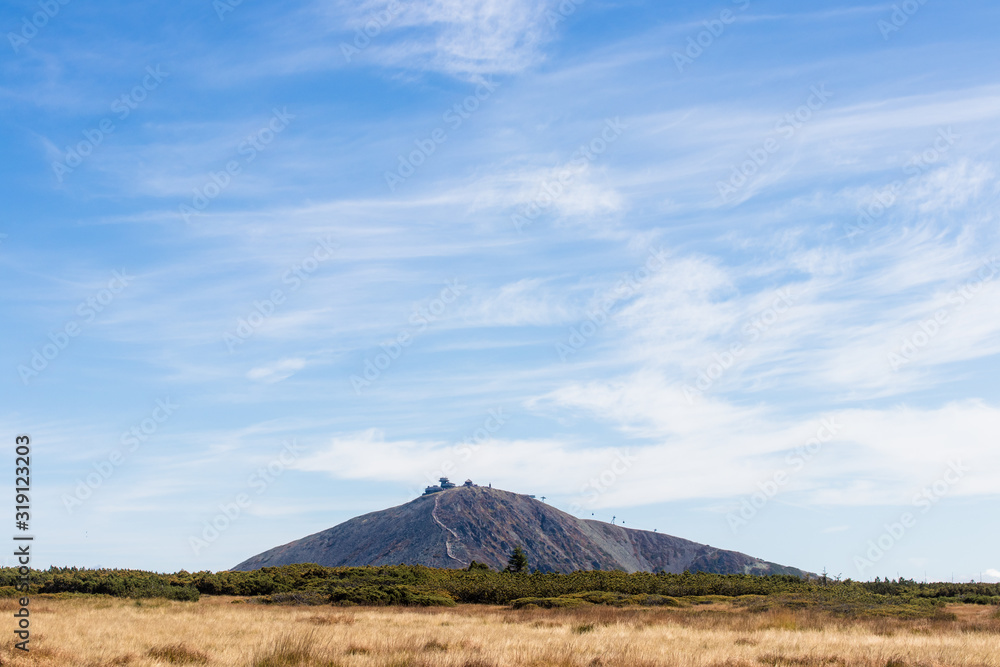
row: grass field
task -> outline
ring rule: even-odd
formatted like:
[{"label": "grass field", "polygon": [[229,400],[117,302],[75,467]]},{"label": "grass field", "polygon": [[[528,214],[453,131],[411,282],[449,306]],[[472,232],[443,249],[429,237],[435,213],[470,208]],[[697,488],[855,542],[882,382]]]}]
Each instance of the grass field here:
[{"label": "grass field", "polygon": [[[38,596],[31,601],[32,637],[29,655],[13,649],[13,640],[6,640],[0,664],[71,667],[178,665],[404,667],[600,666],[640,667],[657,665],[738,667],[848,665],[883,667],[962,665],[1000,667],[1000,617],[995,606],[954,605],[936,618],[912,619],[886,618],[846,619],[818,610],[773,609],[753,612],[723,602],[679,609],[622,608],[595,606],[578,609],[521,609],[475,605],[441,608],[286,606],[250,604],[230,597],[204,597],[198,602],[123,599],[83,596],[64,598]],[[12,627],[13,599],[0,600],[0,608]]]}]

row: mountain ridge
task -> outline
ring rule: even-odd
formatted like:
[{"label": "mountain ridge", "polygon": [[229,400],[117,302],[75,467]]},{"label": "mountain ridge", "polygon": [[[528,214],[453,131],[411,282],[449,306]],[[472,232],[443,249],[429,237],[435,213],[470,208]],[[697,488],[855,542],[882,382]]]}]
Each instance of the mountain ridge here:
[{"label": "mountain ridge", "polygon": [[524,495],[493,488],[469,486],[446,489],[419,497],[399,506],[362,515],[332,527],[257,554],[232,568],[241,571],[298,563],[314,563],[327,566],[349,566],[415,564],[453,569],[467,567],[473,560],[501,570],[515,546],[522,546],[532,567],[544,572],[570,572],[578,570],[610,570],[667,572],[700,571],[721,573],[786,574],[808,576],[808,572],[661,533],[639,530],[576,517]]}]

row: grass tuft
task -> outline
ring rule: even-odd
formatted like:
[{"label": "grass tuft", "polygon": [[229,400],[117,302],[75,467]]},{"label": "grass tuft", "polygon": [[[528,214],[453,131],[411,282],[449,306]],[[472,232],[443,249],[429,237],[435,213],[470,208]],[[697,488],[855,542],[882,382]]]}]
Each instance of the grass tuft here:
[{"label": "grass tuft", "polygon": [[432,639],[424,644],[423,649],[425,651],[447,651],[449,647],[448,648],[448,644],[440,642],[435,639]]},{"label": "grass tuft", "polygon": [[344,652],[348,655],[367,655],[373,652],[369,648],[353,645],[352,645]]},{"label": "grass tuft", "polygon": [[152,658],[165,661],[174,664],[204,664],[208,662],[208,654],[191,648],[182,643],[178,643],[157,647],[153,647],[147,651],[147,655]]},{"label": "grass tuft", "polygon": [[309,633],[287,634],[280,636],[273,644],[259,648],[250,663],[251,667],[296,667],[313,661],[315,649],[315,635],[310,631]]}]

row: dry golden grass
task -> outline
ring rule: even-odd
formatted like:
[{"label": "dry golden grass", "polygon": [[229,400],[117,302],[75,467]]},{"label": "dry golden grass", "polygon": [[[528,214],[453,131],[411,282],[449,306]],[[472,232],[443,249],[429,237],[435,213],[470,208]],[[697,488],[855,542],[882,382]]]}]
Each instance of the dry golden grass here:
[{"label": "dry golden grass", "polygon": [[[992,607],[960,607],[954,620],[838,619],[820,612],[775,610],[755,614],[715,604],[706,609],[651,609],[598,607],[569,610],[523,610],[478,606],[437,609],[294,607],[233,604],[233,598],[204,598],[198,603],[91,598],[57,599],[32,599],[32,651],[26,655],[13,649],[13,640],[7,640],[0,655],[0,665],[73,667],[199,665],[230,665],[242,667],[503,667],[516,665],[574,667],[618,666],[753,667],[865,666],[872,667],[1000,666],[1000,621]],[[14,600],[0,600],[0,614],[10,619]]]}]

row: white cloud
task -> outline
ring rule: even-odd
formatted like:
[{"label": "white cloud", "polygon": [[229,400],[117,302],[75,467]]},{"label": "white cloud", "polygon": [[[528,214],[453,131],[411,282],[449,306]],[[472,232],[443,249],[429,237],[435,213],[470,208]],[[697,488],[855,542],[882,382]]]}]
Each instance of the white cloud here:
[{"label": "white cloud", "polygon": [[381,30],[364,49],[365,56],[387,65],[409,69],[435,70],[462,77],[468,77],[493,73],[512,73],[524,70],[540,60],[539,48],[549,37],[551,29],[545,13],[556,3],[525,0],[374,0],[358,5],[349,5],[348,28],[362,28],[374,20]]},{"label": "white cloud", "polygon": [[[472,201],[471,210],[505,210],[508,216],[516,213],[527,219],[530,223],[550,217],[560,221],[576,222],[619,213],[626,208],[626,199],[607,177],[607,170],[594,167],[591,163],[582,164],[570,163],[553,167],[525,166],[517,168],[497,168],[495,172],[477,179],[466,188],[466,196]],[[550,156],[534,156],[533,161],[549,160]]]},{"label": "white cloud", "polygon": [[435,480],[442,475],[472,479],[483,485],[489,483],[505,489],[530,493],[529,489],[544,489],[546,493],[574,493],[588,475],[599,474],[619,453],[613,448],[578,449],[572,443],[546,439],[507,440],[495,439],[455,443],[427,440],[386,440],[384,431],[376,428],[334,437],[330,444],[299,460],[293,467],[300,470],[322,472],[341,479],[389,480],[413,484],[420,484]]},{"label": "white cloud", "polygon": [[[635,297],[614,314],[608,326],[620,344],[604,350],[604,361],[658,369],[680,384],[717,397],[731,392],[769,389],[782,384],[833,397],[898,395],[918,391],[949,377],[955,363],[1000,354],[1000,322],[994,315],[1000,308],[1000,266],[971,229],[952,240],[942,239],[939,231],[927,225],[897,239],[879,239],[853,249],[808,245],[797,239],[786,244],[781,259],[746,265],[727,265],[718,259],[691,254],[672,256],[667,266],[642,284]],[[898,355],[905,350],[903,363],[896,363]],[[941,325],[926,324],[937,316]]]},{"label": "white cloud", "polygon": [[572,320],[573,314],[566,302],[567,298],[546,285],[543,280],[527,278],[503,285],[497,289],[479,296],[466,312],[466,316],[475,326],[543,326]]},{"label": "white cloud", "polygon": [[[765,408],[743,408],[715,398],[689,404],[679,389],[649,371],[615,381],[570,385],[529,403],[534,409],[581,412],[617,427],[630,444],[638,443],[640,465],[629,474],[628,485],[610,489],[606,502],[620,505],[649,503],[682,498],[729,498],[756,490],[756,484],[772,478],[777,470],[793,471],[788,489],[806,493],[810,502],[829,505],[910,504],[914,495],[946,473],[952,463],[965,468],[960,483],[949,487],[949,495],[990,495],[1000,486],[1000,457],[989,436],[1000,427],[1000,408],[976,401],[950,403],[938,409],[911,408],[834,410],[813,416],[785,417]],[[802,466],[787,459],[817,434],[826,423],[835,433],[821,449],[822,453]]]},{"label": "white cloud", "polygon": [[931,171],[918,181],[912,192],[907,194],[921,214],[952,211],[963,208],[972,200],[980,196],[990,184],[996,189],[995,173],[991,165],[962,158],[953,163]]},{"label": "white cloud", "polygon": [[[876,504],[912,505],[916,496],[942,478],[952,479],[944,495],[972,497],[993,494],[1000,484],[1000,458],[989,435],[1000,429],[1000,408],[980,403],[951,403],[939,409],[840,410],[811,417],[783,418],[760,409],[748,410],[719,402],[691,407],[671,388],[644,375],[611,385],[595,383],[563,390],[532,404],[536,411],[557,407],[564,413],[576,411],[610,423],[623,434],[616,445],[585,446],[580,442],[556,439],[495,439],[481,444],[425,440],[387,440],[382,430],[374,429],[341,435],[297,463],[297,469],[324,472],[342,479],[390,480],[416,484],[448,475],[488,482],[513,490],[563,496],[567,503],[591,497],[590,507],[629,506],[688,499],[732,499],[758,491],[758,484],[773,479],[776,472],[786,472],[788,480],[781,493],[809,503],[830,506],[860,506]],[[596,493],[592,481],[606,475],[620,455],[629,463]],[[823,443],[817,448],[804,449],[817,437]]]},{"label": "white cloud", "polygon": [[275,383],[287,379],[306,366],[306,360],[301,358],[290,358],[281,360],[272,364],[265,366],[256,367],[247,372],[246,377],[252,380],[268,383]]}]

